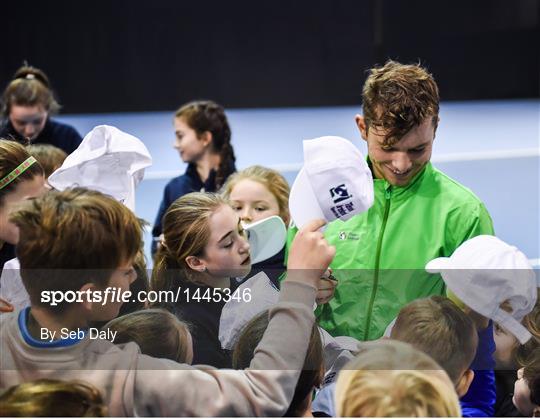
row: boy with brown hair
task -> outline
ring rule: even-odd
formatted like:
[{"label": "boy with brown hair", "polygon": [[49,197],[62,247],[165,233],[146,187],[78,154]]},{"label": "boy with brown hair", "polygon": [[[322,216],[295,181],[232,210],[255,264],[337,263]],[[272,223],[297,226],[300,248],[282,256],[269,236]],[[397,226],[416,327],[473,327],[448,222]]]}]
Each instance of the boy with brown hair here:
[{"label": "boy with brown hair", "polygon": [[399,313],[390,335],[392,339],[408,343],[428,354],[445,370],[454,384],[459,397],[465,395],[474,377],[473,371],[469,368],[475,356],[478,344],[478,338],[475,327],[471,319],[449,299],[441,296],[433,296],[428,298],[415,300],[403,308]]},{"label": "boy with brown hair", "polygon": [[[141,244],[141,224],[131,211],[111,197],[81,187],[48,194],[31,202],[14,214],[13,220],[20,229],[20,239],[17,249],[23,280],[31,299],[31,307],[0,317],[0,389],[38,378],[65,379],[83,379],[102,391],[111,416],[281,416],[290,404],[305,356],[314,319],[313,310],[318,281],[333,257],[334,249],[328,245],[317,230],[325,224],[322,220],[315,220],[299,233],[291,252],[289,274],[281,290],[279,302],[270,310],[270,324],[248,369],[244,371],[219,371],[209,367],[197,368],[167,360],[142,355],[134,343],[118,346],[101,338],[92,338],[89,322],[109,320],[116,316],[122,303],[123,293],[134,279],[132,262]],[[281,345],[284,338],[288,345]]]}]

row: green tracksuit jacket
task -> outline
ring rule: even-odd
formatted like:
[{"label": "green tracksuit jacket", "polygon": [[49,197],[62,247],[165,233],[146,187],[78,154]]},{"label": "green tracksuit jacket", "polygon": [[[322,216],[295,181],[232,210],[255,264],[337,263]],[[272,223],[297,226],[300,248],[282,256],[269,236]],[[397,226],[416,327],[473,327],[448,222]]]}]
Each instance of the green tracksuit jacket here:
[{"label": "green tracksuit jacket", "polygon": [[[437,257],[450,256],[459,245],[468,239],[481,234],[494,234],[492,221],[484,205],[470,190],[451,179],[428,163],[424,169],[405,187],[396,187],[381,179],[374,179],[375,200],[371,209],[346,221],[336,220],[327,226],[325,236],[329,243],[336,247],[336,255],[331,265],[338,282],[334,298],[328,303],[318,308],[317,312],[320,325],[334,336],[347,335],[362,340],[373,340],[382,336],[388,324],[394,319],[401,308],[412,300],[445,292],[444,284],[440,276],[427,274],[424,269],[427,262]],[[289,235],[289,245],[296,229],[294,227]]]}]

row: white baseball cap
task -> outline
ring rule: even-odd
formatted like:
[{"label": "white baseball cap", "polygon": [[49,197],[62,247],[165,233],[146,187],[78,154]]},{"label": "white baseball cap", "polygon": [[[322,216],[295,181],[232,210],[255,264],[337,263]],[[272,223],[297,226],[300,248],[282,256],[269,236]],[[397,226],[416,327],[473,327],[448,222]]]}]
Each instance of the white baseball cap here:
[{"label": "white baseball cap", "polygon": [[111,196],[121,202],[135,212],[135,188],[143,178],[145,168],[152,164],[152,159],[148,150],[141,140],[114,127],[105,125],[95,126],[84,138],[79,147],[68,156],[63,163],[48,179],[49,184],[56,189],[61,191],[67,188],[79,186],[98,191]]},{"label": "white baseball cap", "polygon": [[272,216],[250,224],[244,224],[243,226],[246,232],[250,246],[250,251],[251,263],[254,264],[268,259],[282,250],[286,241],[286,227],[282,219],[278,216]]},{"label": "white baseball cap", "polygon": [[[426,270],[431,273],[440,273],[448,288],[465,304],[473,310],[501,325],[515,336],[523,344],[531,338],[530,332],[520,323],[527,314],[531,312],[537,301],[537,290],[535,273],[526,256],[515,247],[511,246],[494,236],[480,235],[465,242],[457,248],[450,257],[443,257],[432,260],[426,266]],[[509,302],[512,308],[511,314],[499,307],[505,300]]]},{"label": "white baseball cap", "polygon": [[329,222],[337,219],[346,220],[357,214],[365,211],[372,206],[374,197],[372,174],[362,153],[349,141],[343,138],[334,136],[326,136],[310,140],[303,140],[304,156],[304,164],[292,186],[289,201],[289,208],[294,223],[300,228],[313,219],[324,219]]}]

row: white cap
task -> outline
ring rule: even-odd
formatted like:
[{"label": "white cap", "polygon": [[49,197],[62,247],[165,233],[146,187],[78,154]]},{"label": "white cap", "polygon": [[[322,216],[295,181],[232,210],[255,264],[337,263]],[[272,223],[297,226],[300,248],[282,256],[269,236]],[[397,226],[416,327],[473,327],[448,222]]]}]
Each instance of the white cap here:
[{"label": "white cap", "polygon": [[239,286],[235,292],[242,296],[246,289],[250,296],[249,300],[232,298],[224,305],[221,314],[218,334],[222,349],[232,349],[240,335],[241,331],[248,322],[260,313],[275,305],[279,299],[279,292],[264,272],[259,272]]},{"label": "white cap", "polygon": [[79,147],[66,158],[61,167],[54,172],[48,179],[49,184],[56,189],[61,191],[67,188],[79,186],[98,191],[111,196],[121,202],[133,211],[135,210],[135,189],[144,176],[144,169],[152,164],[152,158],[145,145],[139,139],[112,126],[101,125],[96,127],[85,136]]},{"label": "white cap", "polygon": [[244,228],[246,232],[250,246],[250,251],[251,263],[254,264],[268,259],[282,250],[286,241],[286,227],[282,219],[278,216],[272,216],[251,224],[245,224]]},{"label": "white cap", "polygon": [[372,174],[362,153],[349,141],[341,137],[328,136],[303,141],[304,153],[304,165],[292,185],[289,201],[289,208],[294,223],[300,228],[313,219],[324,219],[330,222],[337,219],[346,220],[372,207],[374,196]]},{"label": "white cap", "polygon": [[[537,290],[535,273],[526,256],[515,247],[507,244],[496,237],[487,235],[480,235],[465,242],[455,250],[451,257],[443,257],[432,260],[426,266],[426,270],[431,273],[440,273],[448,288],[471,309],[498,323],[514,335],[523,344],[531,338],[530,332],[520,323],[527,314],[531,312],[537,301]],[[500,308],[500,304],[508,300],[512,309],[512,313],[507,312]]]}]

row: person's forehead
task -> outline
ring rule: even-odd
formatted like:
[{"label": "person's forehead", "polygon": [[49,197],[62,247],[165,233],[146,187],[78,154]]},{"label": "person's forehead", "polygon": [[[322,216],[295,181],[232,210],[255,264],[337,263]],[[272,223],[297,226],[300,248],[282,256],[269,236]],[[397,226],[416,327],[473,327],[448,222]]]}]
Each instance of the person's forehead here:
[{"label": "person's forehead", "polygon": [[20,119],[33,118],[38,118],[43,116],[46,112],[42,105],[38,105],[30,106],[12,105],[10,108],[10,113],[12,117]]},{"label": "person's forehead", "polygon": [[[431,118],[426,120],[421,124],[415,126],[394,144],[390,147],[396,149],[410,149],[419,147],[423,145],[428,145],[434,140],[434,127]],[[387,136],[388,130],[378,128],[373,130],[373,134],[379,145],[383,146]]]},{"label": "person's forehead", "polygon": [[235,231],[238,227],[239,218],[237,214],[228,206],[222,205],[211,215],[209,221],[209,225],[211,232],[209,241],[214,244],[218,243],[220,239],[231,231]]},{"label": "person's forehead", "polygon": [[255,201],[260,200],[267,200],[273,196],[266,186],[261,183],[251,179],[242,179],[233,187],[231,191],[230,198],[232,200]]},{"label": "person's forehead", "polygon": [[190,129],[189,125],[187,124],[183,118],[179,117],[175,117],[173,123],[175,130],[182,130],[184,131]]},{"label": "person's forehead", "polygon": [[26,179],[17,184],[15,190],[5,196],[5,201],[11,203],[20,201],[29,198],[37,197],[46,192],[45,183],[45,179],[42,175],[37,175],[30,179]]}]

